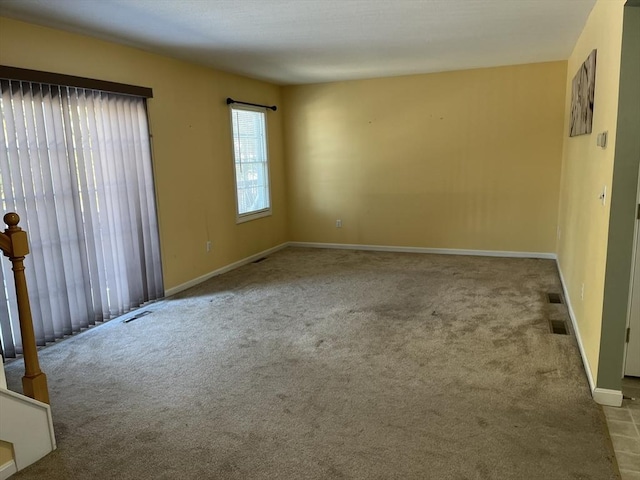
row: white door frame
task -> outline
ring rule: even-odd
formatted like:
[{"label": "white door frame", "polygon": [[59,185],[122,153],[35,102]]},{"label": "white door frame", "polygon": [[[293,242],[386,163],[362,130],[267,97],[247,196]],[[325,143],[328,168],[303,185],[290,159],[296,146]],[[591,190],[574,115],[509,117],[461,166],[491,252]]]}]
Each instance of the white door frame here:
[{"label": "white door frame", "polygon": [[[636,273],[636,268],[640,268],[640,260],[637,256],[640,249],[640,219],[638,219],[640,206],[640,172],[639,172],[637,193],[636,200],[636,216],[634,232],[633,248],[631,266],[631,271],[629,297],[627,312],[627,318],[626,327],[627,329],[631,328],[631,323],[632,303],[635,289],[640,289],[640,285],[637,285],[634,281]],[[623,375],[624,377],[626,373],[627,355],[629,347],[629,343],[625,341],[624,346]],[[633,332],[632,337],[634,341],[640,342],[640,321]]]}]

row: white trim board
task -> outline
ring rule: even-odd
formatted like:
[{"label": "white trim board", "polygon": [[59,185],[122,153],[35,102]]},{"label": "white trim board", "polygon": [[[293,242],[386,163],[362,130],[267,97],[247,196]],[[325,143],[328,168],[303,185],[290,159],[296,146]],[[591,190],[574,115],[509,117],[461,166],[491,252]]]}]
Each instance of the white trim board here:
[{"label": "white trim board", "polygon": [[181,292],[199,284],[209,279],[235,269],[283,249],[287,247],[288,243],[286,242],[232,263],[189,281],[172,288],[165,290],[165,298]]},{"label": "white trim board", "polygon": [[306,242],[285,242],[279,245],[257,253],[174,287],[165,290],[165,298],[174,295],[214,277],[222,274],[288,247],[297,247],[378,251],[408,253],[483,256],[497,257],[530,258],[549,259],[556,260],[556,255],[552,253],[482,250],[450,249],[415,247],[369,245],[307,242]]},{"label": "white trim board", "polygon": [[391,246],[330,243],[304,242],[289,242],[287,246],[296,247],[337,249],[376,251],[407,253],[439,254],[450,255],[459,255],[520,258],[531,258],[556,260],[556,255],[553,253],[486,250],[453,249],[415,247]]},{"label": "white trim board", "polygon": [[15,460],[11,460],[6,463],[2,465],[0,465],[0,480],[5,480],[9,478],[9,477],[17,472],[17,468],[15,462]]},{"label": "white trim board", "polygon": [[577,342],[581,356],[584,368],[586,373],[590,388],[592,392],[595,390],[595,382],[587,358],[583,343],[581,337],[580,331],[578,327],[576,318],[573,310],[571,301],[563,274],[559,262],[556,262],[559,275],[562,284],[563,294]]},{"label": "white trim board", "polygon": [[580,353],[582,361],[587,377],[589,385],[594,401],[601,405],[620,407],[622,404],[623,395],[621,391],[599,388],[597,388],[589,364],[574,311],[572,307],[571,301],[561,267],[557,259],[556,260],[557,268],[562,285],[563,293]]},{"label": "white trim board", "polygon": [[328,243],[306,242],[289,242],[289,246],[296,247],[339,249],[397,252],[410,253],[442,254],[453,255],[488,256],[492,257],[552,259],[556,261],[557,268],[561,281],[564,295],[575,335],[593,399],[599,404],[618,407],[622,405],[623,396],[621,391],[600,388],[596,387],[583,344],[564,278],[556,254],[540,252],[525,252],[482,250],[450,249],[388,246]]},{"label": "white trim board", "polygon": [[209,279],[230,271],[288,247],[317,248],[355,250],[431,254],[483,256],[511,258],[531,258],[555,260],[562,285],[564,296],[586,374],[593,399],[601,405],[616,406],[622,406],[622,391],[597,388],[590,368],[564,278],[556,255],[552,253],[538,252],[526,252],[483,250],[453,249],[373,245],[308,242],[286,242],[269,249],[262,251],[179,285],[165,291],[165,296],[169,297],[201,283]]},{"label": "white trim board", "polygon": [[617,390],[605,389],[596,387],[592,392],[592,395],[595,402],[601,405],[608,406],[619,407],[622,405],[623,395],[621,391]]},{"label": "white trim board", "polygon": [[0,403],[3,415],[0,415],[0,439],[13,445],[14,460],[17,469],[21,470],[34,463],[52,451],[56,449],[56,444],[50,406],[47,404],[6,389],[0,389]]},{"label": "white trim board", "polygon": [[623,397],[621,391],[597,388],[588,362],[578,326],[569,295],[565,280],[556,254],[543,252],[528,252],[485,250],[453,249],[375,245],[347,244],[311,242],[286,242],[232,263],[172,288],[165,290],[165,296],[169,297],[201,283],[213,277],[230,271],[288,247],[337,249],[410,253],[481,256],[511,258],[530,258],[555,260],[561,282],[566,303],[590,389],[593,398],[598,404],[612,406],[621,406]]}]

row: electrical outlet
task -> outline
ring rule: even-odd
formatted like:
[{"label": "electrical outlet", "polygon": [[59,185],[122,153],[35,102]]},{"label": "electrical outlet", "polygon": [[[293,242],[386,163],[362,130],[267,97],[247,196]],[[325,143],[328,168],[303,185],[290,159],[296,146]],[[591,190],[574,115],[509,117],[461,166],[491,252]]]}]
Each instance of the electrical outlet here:
[{"label": "electrical outlet", "polygon": [[337,219],[336,222],[336,228],[342,228],[342,221],[341,219]]},{"label": "electrical outlet", "polygon": [[585,287],[584,283],[582,283],[581,290],[581,300],[584,300],[584,293]]},{"label": "electrical outlet", "polygon": [[212,247],[212,243],[211,241],[207,241],[206,244],[206,252],[210,252]]}]

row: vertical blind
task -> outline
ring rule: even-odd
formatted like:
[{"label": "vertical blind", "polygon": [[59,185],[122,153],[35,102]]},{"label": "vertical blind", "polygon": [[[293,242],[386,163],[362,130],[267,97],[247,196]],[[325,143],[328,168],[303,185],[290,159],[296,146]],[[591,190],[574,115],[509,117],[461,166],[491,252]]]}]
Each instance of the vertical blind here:
[{"label": "vertical blind", "polygon": [[[142,98],[86,89],[7,80],[0,80],[1,93],[0,106],[2,125],[0,133],[0,201],[3,212],[16,211],[21,217],[20,226],[28,232],[31,252],[24,260],[37,345],[43,345],[124,313],[163,295],[162,276],[150,147],[145,102]],[[22,352],[11,262],[0,259],[0,340],[5,357],[11,357]]]}]

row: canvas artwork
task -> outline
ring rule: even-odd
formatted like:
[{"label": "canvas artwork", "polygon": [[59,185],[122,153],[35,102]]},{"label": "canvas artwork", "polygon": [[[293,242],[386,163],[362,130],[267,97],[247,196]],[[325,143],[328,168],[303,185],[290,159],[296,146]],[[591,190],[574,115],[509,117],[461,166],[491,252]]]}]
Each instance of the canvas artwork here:
[{"label": "canvas artwork", "polygon": [[586,134],[590,134],[592,130],[595,84],[596,50],[594,49],[579,69],[572,81],[572,92],[570,122],[570,137]]}]

